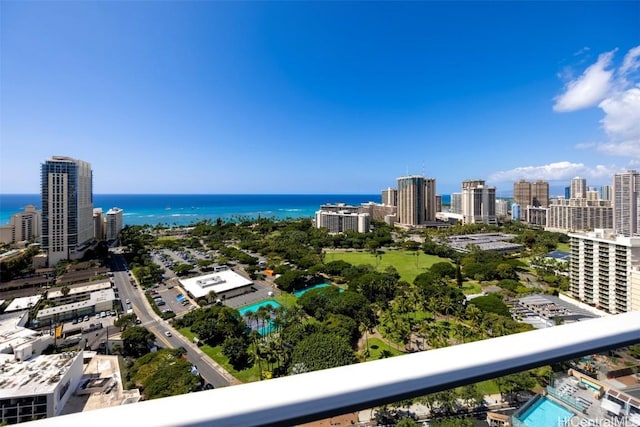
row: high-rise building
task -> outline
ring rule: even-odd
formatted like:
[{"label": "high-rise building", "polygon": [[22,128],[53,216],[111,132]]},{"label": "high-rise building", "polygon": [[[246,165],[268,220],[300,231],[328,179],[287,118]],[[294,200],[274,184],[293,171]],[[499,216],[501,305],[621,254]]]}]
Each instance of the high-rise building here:
[{"label": "high-rise building", "polygon": [[536,181],[531,183],[532,201],[531,206],[536,207],[547,207],[549,204],[549,182],[541,180]]},{"label": "high-rise building", "polygon": [[514,202],[511,206],[511,218],[514,220],[519,220],[521,217],[521,208],[520,204]]},{"label": "high-rise building", "polygon": [[438,212],[437,205],[436,184],[436,180],[432,178],[424,178],[425,188],[425,213],[424,222],[431,222],[436,220],[436,213]]},{"label": "high-rise building", "polygon": [[398,197],[398,193],[396,189],[390,187],[382,191],[382,203],[383,205],[392,206],[397,206],[398,202],[397,203]]},{"label": "high-rise building", "polygon": [[496,191],[495,187],[486,186],[484,180],[466,180],[462,182],[462,206],[463,224],[483,223],[490,224],[496,224]]},{"label": "high-rise building", "polygon": [[436,207],[436,184],[434,179],[413,175],[415,176],[406,176],[397,178],[397,188],[398,223],[405,225],[417,226],[422,225],[429,221],[435,221]]},{"label": "high-rise building", "polygon": [[0,242],[12,244],[12,243],[25,242],[35,240],[40,237],[40,213],[34,205],[27,205],[22,212],[17,213],[12,216],[9,224],[0,227]]},{"label": "high-rise building", "polygon": [[522,179],[514,183],[513,196],[514,202],[521,206],[525,207],[531,204],[532,199],[531,190],[531,183],[523,179]]},{"label": "high-rise building", "polygon": [[533,182],[529,182],[525,180],[521,180],[514,183],[514,202],[520,205],[522,209],[521,214],[524,221],[530,222],[528,215],[529,207],[538,208],[546,208],[549,203],[549,185],[547,181],[539,180]]},{"label": "high-rise building", "polygon": [[569,294],[580,301],[615,314],[630,311],[634,305],[632,297],[639,290],[633,285],[638,266],[640,262],[640,238],[627,237],[616,235],[612,229],[606,230],[598,229],[592,232],[569,234],[571,251],[569,276],[570,282]]},{"label": "high-rise building", "polygon": [[640,171],[632,170],[621,173],[614,174],[613,187],[614,228],[617,233],[624,236],[635,236],[640,234]]},{"label": "high-rise building", "polygon": [[105,239],[106,232],[105,227],[105,217],[102,208],[93,208],[93,219],[94,233],[94,237],[99,240]]},{"label": "high-rise building", "polygon": [[585,198],[575,198],[569,199],[560,198],[553,199],[547,211],[546,226],[546,231],[567,232],[590,231],[596,229],[609,229],[613,227],[613,209],[609,201],[597,200],[589,200]]},{"label": "high-rise building", "polygon": [[587,188],[586,179],[579,177],[574,177],[570,183],[570,198],[586,198],[587,194]]},{"label": "high-rise building", "polygon": [[612,186],[610,185],[604,185],[600,187],[600,199],[603,200],[611,201],[612,197]]},{"label": "high-rise building", "polygon": [[62,260],[80,258],[85,247],[94,237],[93,213],[92,172],[90,164],[84,161],[61,156],[55,156],[41,164],[42,242],[42,249],[47,253],[49,265],[53,265]]},{"label": "high-rise building", "polygon": [[330,233],[341,233],[349,230],[364,233],[370,232],[370,217],[368,213],[360,213],[348,211],[328,211],[318,210],[315,215],[315,222],[316,228],[327,228]]},{"label": "high-rise building", "polygon": [[546,227],[548,214],[550,208],[527,206],[525,215],[529,224],[539,226]]},{"label": "high-rise building", "polygon": [[120,208],[114,207],[107,211],[105,220],[106,226],[105,232],[107,241],[112,241],[117,240],[119,232],[123,229],[123,210]]},{"label": "high-rise building", "polygon": [[511,202],[509,200],[503,199],[499,199],[497,200],[496,201],[496,216],[503,218],[503,219],[507,217],[509,214],[511,206]]},{"label": "high-rise building", "polygon": [[462,214],[462,193],[451,193],[450,206],[449,212],[457,214]]}]

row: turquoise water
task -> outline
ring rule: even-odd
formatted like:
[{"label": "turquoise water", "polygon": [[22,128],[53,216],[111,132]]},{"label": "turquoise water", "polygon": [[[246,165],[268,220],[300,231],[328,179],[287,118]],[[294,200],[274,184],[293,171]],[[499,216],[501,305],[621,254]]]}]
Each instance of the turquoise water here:
[{"label": "turquoise water", "polygon": [[295,291],[294,294],[296,297],[300,297],[301,296],[310,290],[319,288],[331,286],[331,285],[326,283],[322,283],[322,284],[315,285],[310,287],[308,287],[299,291]]},{"label": "turquoise water", "polygon": [[522,423],[528,427],[558,427],[567,425],[570,418],[575,414],[562,406],[546,398],[541,397],[530,407],[526,410],[524,414],[519,415],[518,418]]},{"label": "turquoise water", "polygon": [[256,312],[260,307],[264,306],[271,305],[274,309],[280,306],[280,305],[277,301],[268,299],[270,300],[264,300],[260,302],[247,306],[244,307],[238,310],[238,311],[242,317],[243,316],[249,311]]},{"label": "turquoise water", "polygon": [[[244,319],[247,324],[247,326],[253,330],[257,330],[261,335],[268,335],[272,330],[273,324],[272,320],[266,322],[255,320]],[[243,317],[250,311],[255,313],[261,307],[269,305],[274,309],[280,306],[280,304],[273,300],[266,300],[238,309],[239,314]]]},{"label": "turquoise water", "polygon": [[[155,225],[159,224],[183,226],[204,220],[214,221],[219,218],[225,220],[233,220],[239,218],[273,218],[279,220],[290,218],[313,218],[320,205],[327,203],[344,203],[354,205],[369,202],[380,202],[380,194],[364,195],[348,195],[344,194],[332,195],[313,194],[309,195],[276,195],[219,194],[205,195],[173,194],[93,194],[93,204],[95,208],[102,208],[104,212],[113,207],[123,208],[123,225]],[[26,205],[33,204],[37,209],[41,208],[40,194],[0,194],[0,226],[8,223],[12,215],[22,211]]]}]

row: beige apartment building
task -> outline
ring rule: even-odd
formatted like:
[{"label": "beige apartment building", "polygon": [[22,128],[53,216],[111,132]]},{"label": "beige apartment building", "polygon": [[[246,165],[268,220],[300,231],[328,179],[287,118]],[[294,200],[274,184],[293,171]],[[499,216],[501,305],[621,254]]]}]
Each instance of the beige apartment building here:
[{"label": "beige apartment building", "polygon": [[548,206],[549,202],[549,184],[547,181],[539,180],[532,182],[521,180],[514,183],[514,202],[520,204],[523,208],[527,206],[542,207]]},{"label": "beige apartment building", "polygon": [[639,304],[640,282],[638,271],[640,264],[640,237],[635,238],[616,235],[612,229],[599,229],[586,233],[569,233],[571,250],[570,267],[570,296],[583,302],[613,314],[621,313],[630,311]]},{"label": "beige apartment building", "polygon": [[436,220],[436,183],[435,179],[412,175],[397,178],[397,222],[404,225],[419,226]]},{"label": "beige apartment building", "polygon": [[591,231],[597,228],[602,229],[609,229],[613,228],[613,209],[609,201],[601,200],[589,200],[585,198],[561,199],[553,199],[547,210],[547,219],[545,229],[550,231],[565,232]]},{"label": "beige apartment building", "polygon": [[40,237],[41,217],[39,212],[34,205],[27,205],[24,210],[11,216],[10,223],[0,227],[0,243],[6,243],[11,244],[21,242],[26,242],[36,240]]},{"label": "beige apartment building", "polygon": [[484,180],[466,180],[462,182],[462,206],[463,224],[483,223],[488,224],[497,224],[496,213],[496,189],[492,186],[486,186]]}]

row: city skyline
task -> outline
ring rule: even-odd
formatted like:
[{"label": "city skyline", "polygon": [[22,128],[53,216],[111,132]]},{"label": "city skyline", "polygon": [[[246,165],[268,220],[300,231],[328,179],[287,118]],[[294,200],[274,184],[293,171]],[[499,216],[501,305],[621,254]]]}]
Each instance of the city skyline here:
[{"label": "city skyline", "polygon": [[435,178],[437,194],[457,193],[463,180],[481,178],[501,192],[510,192],[516,180],[548,180],[552,189],[564,186],[575,176],[584,177],[591,186],[610,184],[614,173],[640,167],[640,2],[453,2],[397,3],[65,2],[1,2],[1,67],[0,194],[37,193],[40,160],[58,155],[88,160],[94,169],[95,194],[133,193],[246,194],[311,193],[377,194],[404,174]]}]

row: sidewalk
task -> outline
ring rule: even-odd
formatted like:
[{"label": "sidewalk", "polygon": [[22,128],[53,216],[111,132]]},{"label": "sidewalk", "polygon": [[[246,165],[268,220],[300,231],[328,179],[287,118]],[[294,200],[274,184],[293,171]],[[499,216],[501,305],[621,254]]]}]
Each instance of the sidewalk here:
[{"label": "sidewalk", "polygon": [[196,344],[190,341],[176,330],[170,322],[166,322],[159,316],[154,311],[140,286],[138,286],[138,292],[142,294],[147,314],[154,319],[160,324],[164,324],[166,327],[170,327],[175,332],[174,336],[179,338],[186,346],[190,346],[199,356],[201,361],[208,365],[217,372],[231,385],[241,384],[242,383],[238,380],[199,348]]}]

